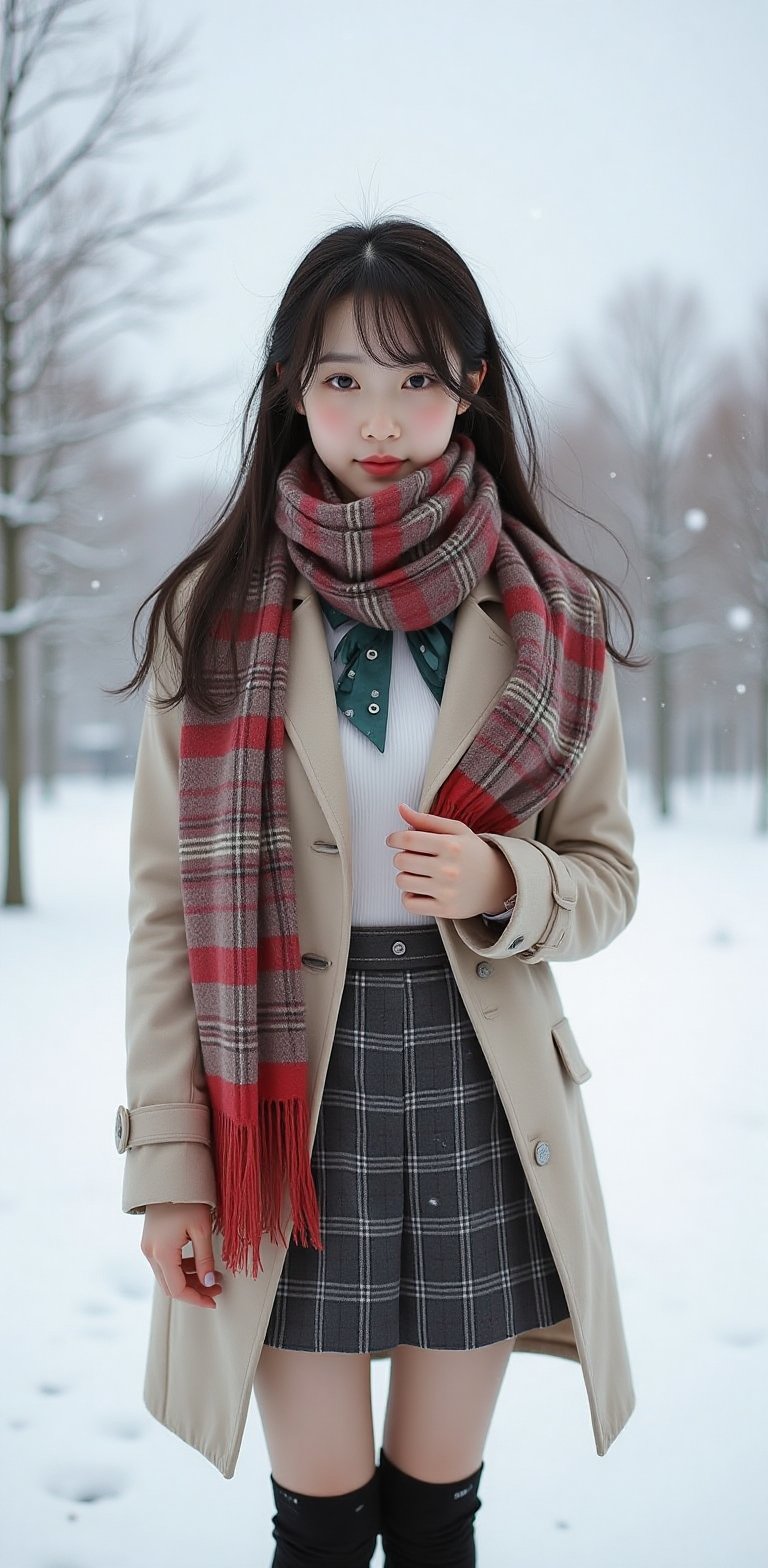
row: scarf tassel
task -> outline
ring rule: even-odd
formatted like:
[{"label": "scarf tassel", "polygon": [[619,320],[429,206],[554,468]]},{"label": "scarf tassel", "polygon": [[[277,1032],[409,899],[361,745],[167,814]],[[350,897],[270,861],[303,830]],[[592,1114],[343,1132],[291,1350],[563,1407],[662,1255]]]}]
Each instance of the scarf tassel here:
[{"label": "scarf tassel", "polygon": [[288,1246],[280,1224],[284,1182],[287,1175],[293,1214],[293,1235],[298,1242],[323,1251],[317,1194],[311,1169],[308,1145],[308,1109],[304,1098],[286,1100],[260,1099],[256,1124],[238,1124],[219,1110],[213,1109],[213,1133],[219,1201],[213,1213],[213,1229],[223,1237],[222,1261],[233,1273],[247,1270],[249,1248],[253,1248],[253,1279],[261,1272],[260,1247],[262,1233],[268,1232],[272,1241]]}]

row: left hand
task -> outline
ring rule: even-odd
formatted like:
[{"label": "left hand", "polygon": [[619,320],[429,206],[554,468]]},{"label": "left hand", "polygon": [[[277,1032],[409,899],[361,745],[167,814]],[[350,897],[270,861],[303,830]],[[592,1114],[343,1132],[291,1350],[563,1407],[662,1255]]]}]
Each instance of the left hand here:
[{"label": "left hand", "polygon": [[415,810],[401,802],[398,811],[413,827],[389,834],[386,844],[400,849],[393,862],[400,869],[395,881],[403,890],[402,898],[405,906],[415,911],[448,919],[458,919],[501,908],[504,902],[515,890],[515,877],[501,851],[459,821]]}]

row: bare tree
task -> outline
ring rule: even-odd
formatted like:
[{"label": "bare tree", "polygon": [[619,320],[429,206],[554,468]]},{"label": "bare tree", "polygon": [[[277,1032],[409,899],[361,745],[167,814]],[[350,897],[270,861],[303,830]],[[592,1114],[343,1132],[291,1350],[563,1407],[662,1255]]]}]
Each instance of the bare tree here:
[{"label": "bare tree", "polygon": [[768,298],[758,308],[757,326],[751,340],[755,349],[750,364],[735,364],[731,382],[717,406],[715,424],[721,482],[732,525],[729,538],[721,541],[722,580],[730,600],[728,619],[730,631],[738,641],[745,664],[736,689],[746,695],[750,684],[743,678],[754,669],[756,702],[754,712],[759,793],[757,830],[768,833]]},{"label": "bare tree", "polygon": [[[23,545],[32,530],[40,530],[37,549],[53,564],[67,558],[97,569],[109,563],[114,548],[93,538],[73,540],[72,509],[65,504],[85,477],[87,448],[150,414],[168,412],[216,385],[216,379],[147,396],[126,385],[94,406],[92,392],[97,351],[114,347],[116,332],[147,326],[180,302],[179,290],[163,291],[156,280],[169,276],[175,257],[156,245],[161,233],[226,210],[220,198],[227,170],[192,176],[181,191],[166,197],[152,191],[130,206],[117,162],[126,147],[138,147],[170,128],[168,123],[140,112],[148,101],[169,92],[171,68],[181,59],[181,36],[154,52],[141,23],[112,71],[85,69],[85,49],[109,18],[89,0],[0,0],[0,531],[3,589],[0,634],[5,653],[2,698],[7,818],[6,905],[23,905],[20,817],[24,776],[22,643],[26,637],[95,613],[93,596],[80,598],[51,587],[56,571],[41,574],[38,594],[25,593]],[[78,128],[68,139],[54,130],[55,115],[64,107],[68,120],[78,116]],[[127,263],[137,254],[151,258],[137,276],[126,276]],[[82,108],[95,94],[100,99],[94,112]]]},{"label": "bare tree", "polygon": [[622,288],[606,309],[606,350],[600,361],[609,368],[596,372],[594,353],[587,359],[579,347],[571,345],[573,371],[598,416],[605,419],[619,439],[628,459],[612,492],[619,511],[631,527],[645,558],[647,639],[652,655],[654,726],[653,778],[659,813],[668,816],[671,724],[671,661],[675,654],[712,640],[718,632],[710,624],[682,625],[679,607],[685,591],[686,558],[695,545],[695,532],[685,527],[672,501],[675,472],[694,429],[697,412],[711,393],[712,376],[702,365],[703,307],[694,291],[675,289],[658,273]]}]

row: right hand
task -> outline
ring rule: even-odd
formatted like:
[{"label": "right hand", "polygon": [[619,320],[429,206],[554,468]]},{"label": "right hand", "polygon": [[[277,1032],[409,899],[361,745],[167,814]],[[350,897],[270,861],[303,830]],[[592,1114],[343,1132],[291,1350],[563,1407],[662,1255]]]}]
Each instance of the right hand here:
[{"label": "right hand", "polygon": [[[166,1295],[198,1307],[216,1308],[215,1297],[222,1291],[222,1273],[214,1268],[211,1210],[207,1203],[184,1204],[168,1202],[146,1205],[141,1250],[150,1263],[157,1280]],[[189,1240],[193,1245],[194,1257],[182,1257],[182,1249]],[[208,1273],[214,1273],[216,1284],[206,1285],[203,1280]]]}]

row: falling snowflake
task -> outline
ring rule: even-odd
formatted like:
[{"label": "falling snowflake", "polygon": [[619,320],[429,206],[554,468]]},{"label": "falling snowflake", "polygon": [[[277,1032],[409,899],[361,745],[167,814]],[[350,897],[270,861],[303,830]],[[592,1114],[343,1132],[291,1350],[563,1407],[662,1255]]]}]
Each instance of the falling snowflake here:
[{"label": "falling snowflake", "polygon": [[707,526],[707,515],[701,508],[689,508],[684,515],[684,522],[685,526],[689,531],[696,532],[702,531]]}]

